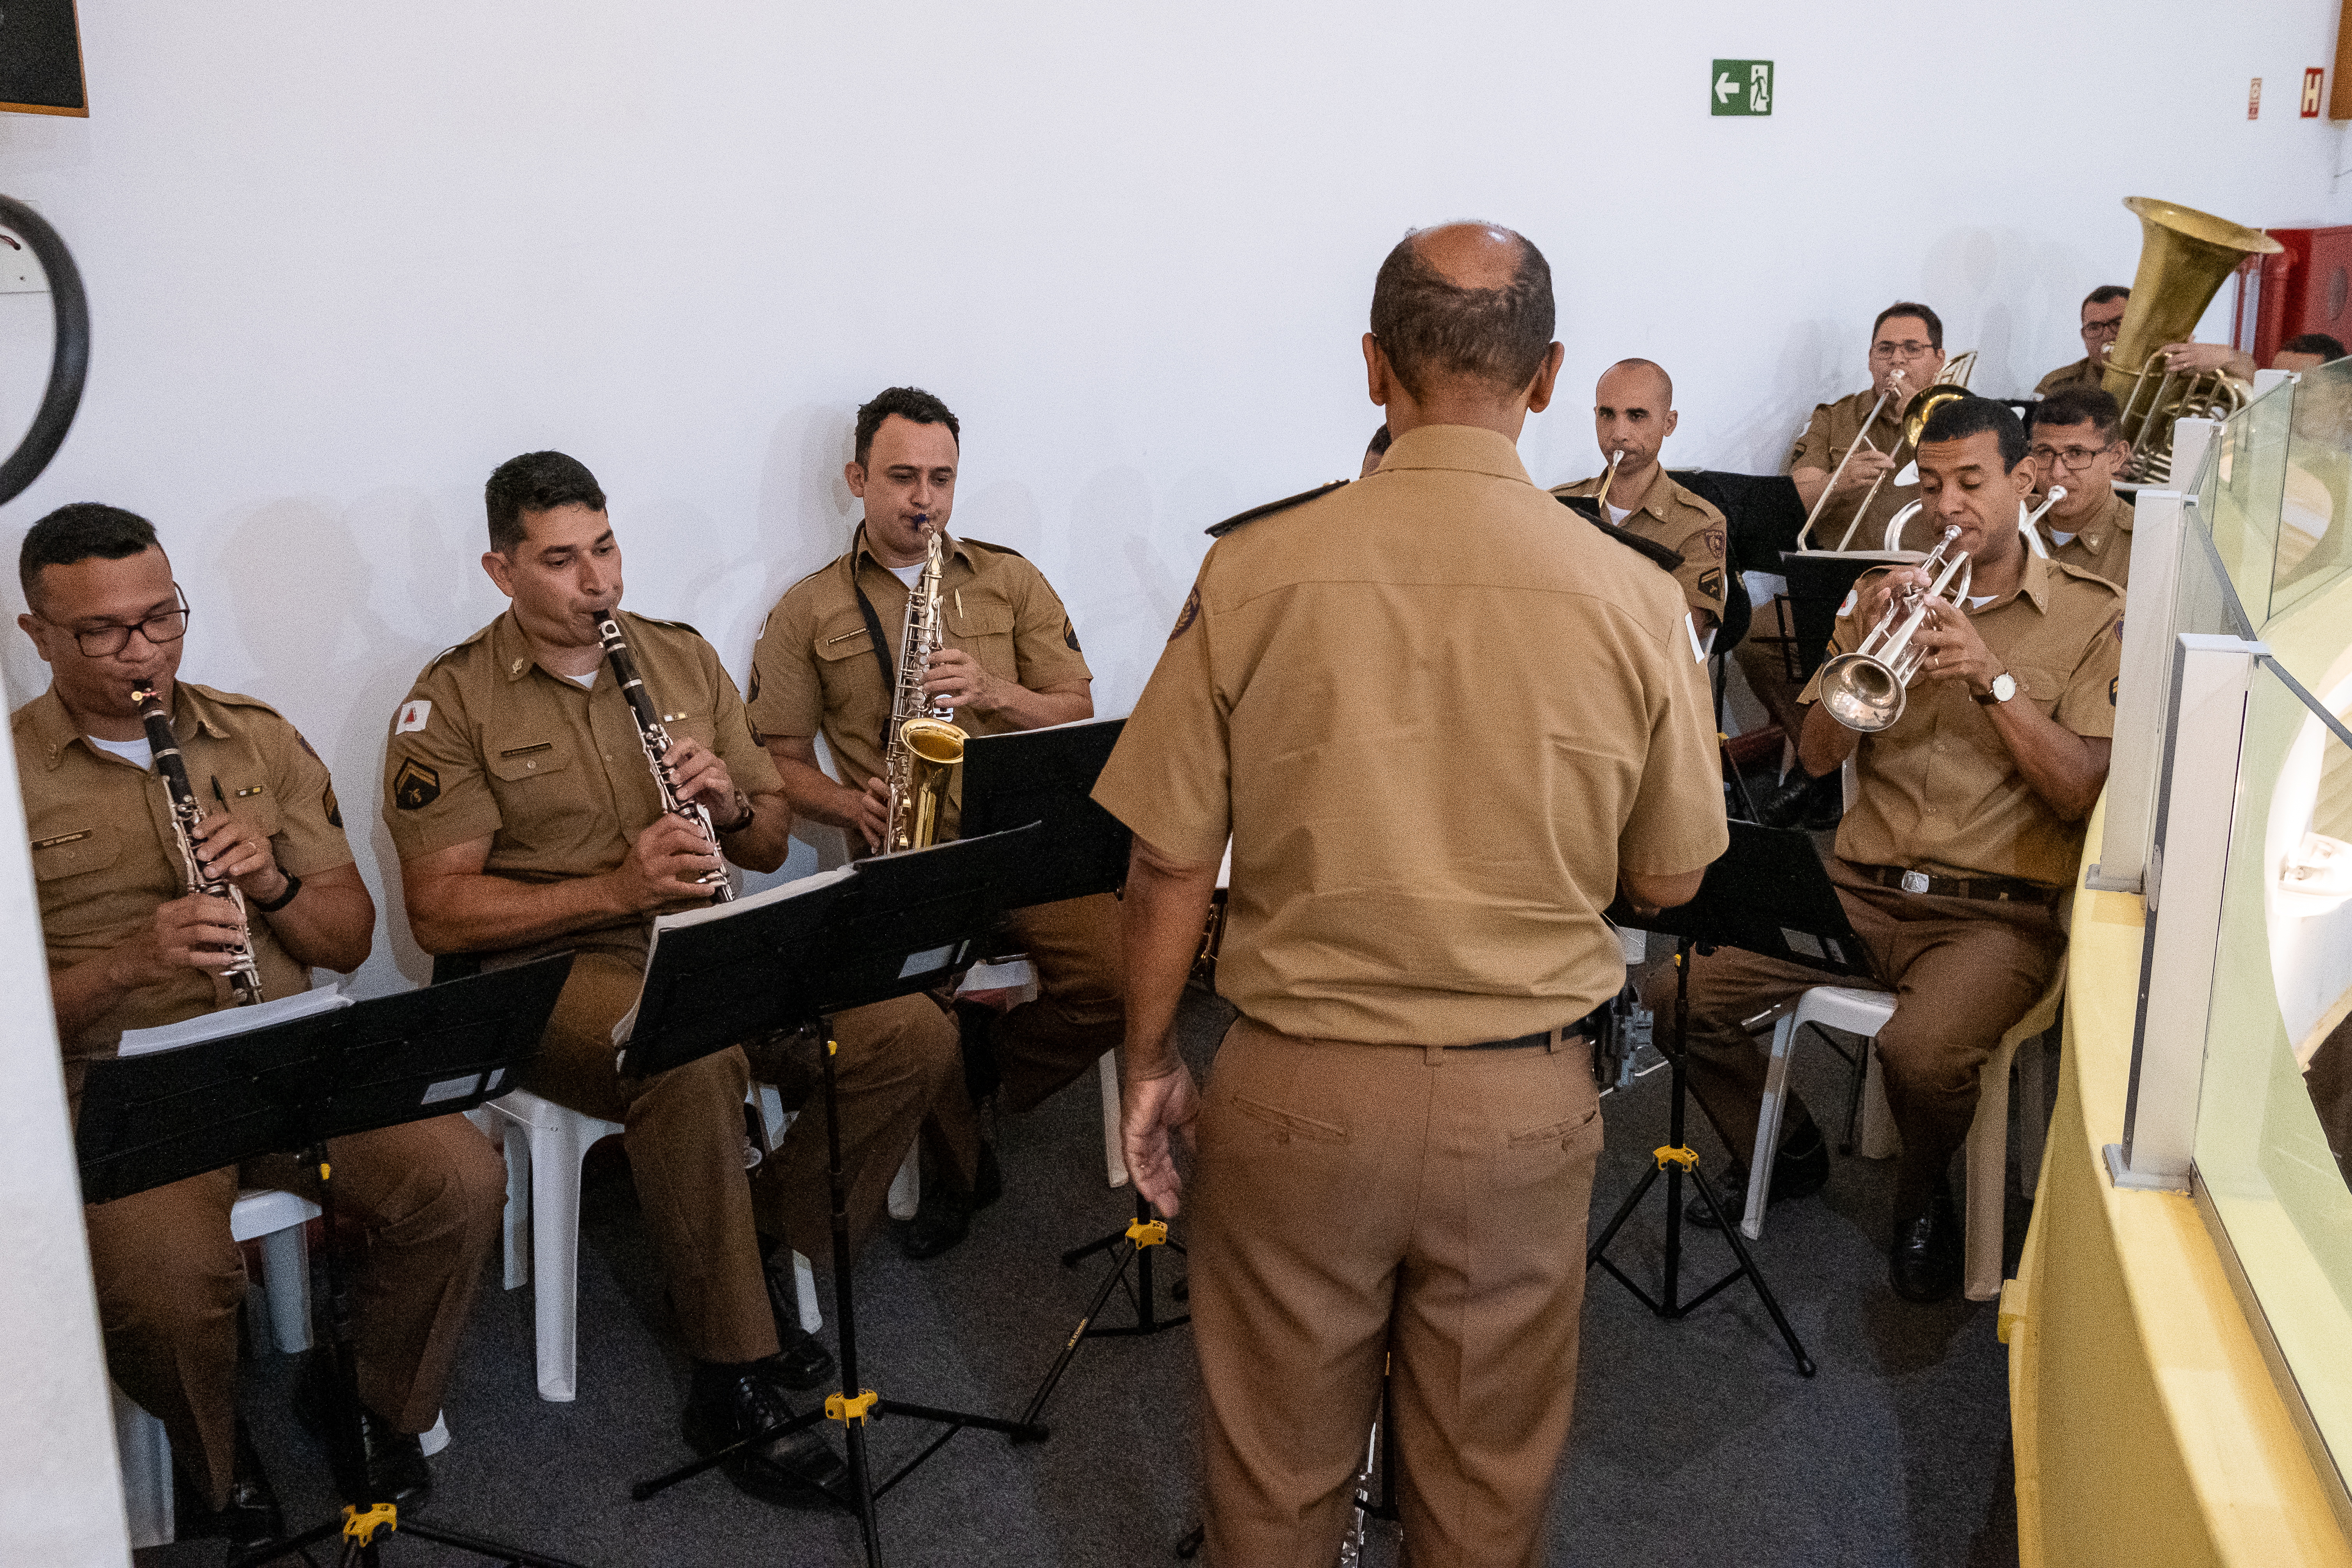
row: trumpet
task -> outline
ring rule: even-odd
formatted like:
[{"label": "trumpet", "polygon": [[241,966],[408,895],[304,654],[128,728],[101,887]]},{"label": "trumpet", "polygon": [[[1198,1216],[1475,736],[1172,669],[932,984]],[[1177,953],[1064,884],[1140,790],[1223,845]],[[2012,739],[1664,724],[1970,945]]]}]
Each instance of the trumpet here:
[{"label": "trumpet", "polygon": [[[1621,449],[1612,454],[1607,468],[1595,497],[1596,502],[1600,507],[1606,509],[1607,499],[1619,466],[1625,453]],[[1606,513],[1604,510],[1602,515],[1605,521]]]},{"label": "trumpet", "polygon": [[1906,689],[1918,672],[1925,656],[1913,638],[1937,600],[1958,606],[1965,603],[1973,576],[1968,553],[1951,549],[1961,530],[1949,525],[1919,569],[1930,572],[1942,565],[1927,590],[1909,585],[1892,602],[1857,650],[1831,658],[1819,674],[1821,700],[1836,721],[1862,733],[1876,733],[1900,720],[1906,702]]}]

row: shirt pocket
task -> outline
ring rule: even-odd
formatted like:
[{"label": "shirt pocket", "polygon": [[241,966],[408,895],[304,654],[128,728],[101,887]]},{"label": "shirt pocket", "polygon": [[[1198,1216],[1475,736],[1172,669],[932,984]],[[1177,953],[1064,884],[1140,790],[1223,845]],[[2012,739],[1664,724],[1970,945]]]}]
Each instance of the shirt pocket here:
[{"label": "shirt pocket", "polygon": [[2060,675],[2045,667],[2019,664],[2011,666],[2010,672],[2018,685],[2021,697],[2031,700],[2036,709],[2045,716],[2053,715],[2064,693],[2064,682]]},{"label": "shirt pocket", "polygon": [[[234,786],[224,780],[222,787],[227,812],[266,837],[276,837],[283,825],[282,811],[275,796],[264,783],[254,782]],[[200,802],[207,816],[225,807],[223,802]]]},{"label": "shirt pocket", "polygon": [[118,861],[123,849],[120,832],[101,826],[66,827],[31,839],[30,854],[36,882],[44,886],[105,869]]},{"label": "shirt pocket", "polygon": [[1018,679],[1018,661],[1014,637],[1015,619],[1013,605],[998,598],[978,596],[966,588],[961,598],[951,591],[946,597],[943,616],[951,645],[968,652],[989,674],[1008,679]]},{"label": "shirt pocket", "polygon": [[820,664],[830,666],[850,659],[873,660],[873,639],[861,615],[853,613],[844,616],[836,616],[820,627],[815,637],[813,651]]},{"label": "shirt pocket", "polygon": [[572,748],[566,739],[536,741],[519,740],[508,744],[490,747],[487,763],[492,789],[504,812],[509,801],[528,810],[563,792],[562,785],[547,785],[542,782],[568,771],[573,763]]}]

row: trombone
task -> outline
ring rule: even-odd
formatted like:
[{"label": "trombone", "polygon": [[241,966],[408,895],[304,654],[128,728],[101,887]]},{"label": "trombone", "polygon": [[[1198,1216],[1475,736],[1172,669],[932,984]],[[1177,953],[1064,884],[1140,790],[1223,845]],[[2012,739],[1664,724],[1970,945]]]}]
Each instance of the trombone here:
[{"label": "trombone", "polygon": [[1938,600],[1958,607],[1965,603],[1973,576],[1968,552],[1950,550],[1961,530],[1948,525],[1933,551],[1920,563],[1920,570],[1937,573],[1927,590],[1911,584],[1892,601],[1858,649],[1829,659],[1819,671],[1821,700],[1836,721],[1861,733],[1876,733],[1899,721],[1906,703],[1906,689],[1926,658],[1914,637]]},{"label": "trombone", "polygon": [[[1951,357],[1902,420],[1902,435],[1894,451],[1898,456],[1906,445],[1916,450],[1927,415],[1937,406],[1954,396],[1965,395],[1979,353],[1972,349]],[[1867,437],[1888,397],[1894,395],[1906,374],[1899,369],[1890,373],[1888,390],[1881,395],[1811,510],[1798,537],[1801,550],[1831,496],[1839,477]],[[1886,475],[1882,472],[1858,503],[1846,530],[1835,549],[1841,552],[1846,550]],[[1937,396],[1934,388],[1954,389]]]}]

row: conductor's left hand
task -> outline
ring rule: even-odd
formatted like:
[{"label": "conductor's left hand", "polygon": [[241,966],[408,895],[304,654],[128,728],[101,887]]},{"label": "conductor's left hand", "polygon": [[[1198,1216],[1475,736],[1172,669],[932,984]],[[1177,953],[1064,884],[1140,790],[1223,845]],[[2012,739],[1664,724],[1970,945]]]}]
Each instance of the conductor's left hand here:
[{"label": "conductor's left hand", "polygon": [[1195,1146],[1195,1123],[1200,1109],[1198,1091],[1189,1068],[1179,1065],[1173,1072],[1139,1081],[1130,1077],[1123,1084],[1121,1137],[1123,1156],[1137,1189],[1164,1218],[1178,1215],[1182,1182],[1175,1162],[1171,1134],[1180,1135],[1188,1154]]}]

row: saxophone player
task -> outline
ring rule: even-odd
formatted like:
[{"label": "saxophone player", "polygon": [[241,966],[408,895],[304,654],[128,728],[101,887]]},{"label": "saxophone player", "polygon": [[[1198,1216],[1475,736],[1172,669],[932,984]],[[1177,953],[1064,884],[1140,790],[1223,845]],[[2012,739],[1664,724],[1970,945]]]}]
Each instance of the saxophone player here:
[{"label": "saxophone player", "polygon": [[[1009,548],[947,535],[960,465],[960,422],[941,400],[915,387],[890,387],[859,408],[845,482],[865,508],[850,550],[789,588],[771,613],[755,650],[748,709],[796,811],[854,833],[853,848],[870,851],[883,843],[889,788],[882,763],[901,660],[895,642],[935,533],[942,545],[944,645],[927,660],[922,706],[953,709],[957,726],[978,734],[1029,730],[1092,717],[1091,673],[1063,604],[1039,570]],[[1002,1015],[971,1001],[960,1003],[966,1090],[940,1108],[927,1139],[949,1157],[927,1161],[922,1206],[899,1240],[918,1258],[946,1250],[967,1234],[971,1212],[996,1197],[1002,1182],[987,1145],[967,1164],[961,1152],[978,1141],[974,1107],[994,1091],[1001,1110],[1026,1110],[1074,1079],[1118,1043],[1124,1023],[1116,901],[1108,894],[1015,911],[1013,923],[1038,971],[1041,995]],[[840,779],[820,768],[814,743],[822,732]],[[938,836],[952,837],[956,806],[948,803]]]},{"label": "saxophone player", "polygon": [[[222,977],[241,947],[266,1001],[308,990],[312,966],[350,973],[368,955],[376,911],[351,855],[329,773],[295,728],[262,701],[177,679],[190,614],[152,524],[117,507],[78,502],[42,517],[23,541],[19,570],[29,611],[18,622],[53,673],[49,689],[12,715],[59,1042],[77,1112],[84,1062],[112,1052],[123,1030],[179,1022],[234,1005]],[[316,1189],[292,1156],[218,1170],[84,1209],[109,1371],[125,1393],[163,1421],[172,1441],[178,1535],[253,1545],[279,1534],[279,1507],[236,1407],[239,1317],[247,1280],[229,1218],[241,1184]],[[499,1153],[461,1117],[450,1115],[330,1142],[340,1203],[370,1234],[357,1280],[357,1363],[367,1472],[380,1497],[415,1507],[432,1480],[416,1435],[431,1428],[503,1205],[504,1175]],[[133,691],[151,689],[162,710],[153,743],[177,746],[204,818],[185,834],[197,877],[243,895],[244,920],[229,899],[189,892],[178,827]],[[325,1358],[315,1356],[298,1382],[297,1413],[318,1426]]]},{"label": "saxophone player", "polygon": [[[829,1226],[823,1102],[807,1105],[778,1152],[755,1172],[764,1238],[746,1178],[744,1101],[753,1069],[740,1047],[644,1078],[617,1075],[611,1030],[639,993],[651,917],[710,901],[722,858],[752,870],[773,870],[786,857],[792,814],[715,650],[689,626],[623,611],[623,557],[601,488],[584,465],[559,452],[531,452],[500,466],[485,487],[489,546],[481,563],[511,608],[429,663],[391,719],[381,813],[399,855],[404,904],[416,942],[431,954],[475,954],[493,967],[569,949],[575,960],[525,1084],[537,1094],[624,1127],[644,1217],[694,1370],[683,1424],[690,1443],[706,1454],[767,1428],[788,1408],[784,1390],[816,1387],[832,1359],[797,1323],[787,1246],[818,1256]],[[912,996],[848,1012],[836,1020],[843,1150],[854,1226],[874,1224],[923,1110],[955,1075],[954,1031],[933,1003]],[[824,1443],[807,1432],[735,1454],[725,1466],[737,1488],[766,1501],[806,1503],[844,1468]],[[609,620],[625,638],[670,744],[663,758],[677,801],[708,810],[717,845],[665,803],[626,694],[609,664],[600,626]]]}]

